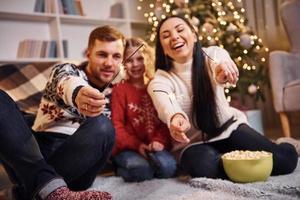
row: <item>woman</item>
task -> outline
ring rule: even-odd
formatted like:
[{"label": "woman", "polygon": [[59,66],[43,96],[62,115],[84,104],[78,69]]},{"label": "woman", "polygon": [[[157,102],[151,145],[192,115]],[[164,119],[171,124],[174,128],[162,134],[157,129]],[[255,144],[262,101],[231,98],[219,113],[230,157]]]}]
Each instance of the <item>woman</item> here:
[{"label": "woman", "polygon": [[147,86],[148,80],[153,76],[154,66],[154,58],[153,49],[149,46],[140,38],[131,38],[126,41],[125,53],[125,57],[131,55],[141,44],[145,47],[138,51],[129,59],[125,62],[126,72],[126,79],[114,87],[111,100],[112,110],[112,118],[116,133],[116,143],[113,152],[113,161],[117,169],[117,175],[121,176],[126,181],[141,181],[151,179],[154,177],[161,178],[168,178],[174,175],[176,168],[176,162],[172,155],[166,150],[170,150],[171,146],[170,134],[166,125],[159,120],[151,99],[147,92]]},{"label": "woman", "polygon": [[298,157],[294,147],[292,145],[285,143],[278,145],[272,142],[248,126],[246,117],[242,112],[230,106],[226,100],[223,88],[225,83],[236,84],[238,77],[238,70],[226,51],[217,47],[202,48],[198,37],[191,24],[184,18],[177,16],[172,16],[161,21],[157,29],[156,58],[156,65],[157,71],[153,80],[149,83],[148,91],[159,114],[160,119],[168,125],[172,137],[176,142],[173,151],[180,154],[179,159],[180,168],[189,174],[194,177],[200,177],[219,178],[226,177],[222,165],[220,158],[223,153],[235,150],[265,150],[273,153],[273,158],[274,162],[272,174],[275,175],[291,173],[296,167]]}]

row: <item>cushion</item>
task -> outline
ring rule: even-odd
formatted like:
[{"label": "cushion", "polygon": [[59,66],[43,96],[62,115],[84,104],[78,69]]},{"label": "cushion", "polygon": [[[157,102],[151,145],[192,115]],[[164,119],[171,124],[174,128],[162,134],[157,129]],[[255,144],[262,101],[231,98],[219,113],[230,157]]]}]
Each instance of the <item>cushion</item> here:
[{"label": "cushion", "polygon": [[21,111],[34,114],[36,113],[39,105],[42,94],[51,71],[51,63],[38,63],[34,64],[7,64],[0,66],[0,88],[6,92],[15,100],[19,107]]},{"label": "cushion", "polygon": [[283,97],[284,110],[287,111],[299,111],[300,109],[299,98],[300,100],[300,79],[292,81],[291,82],[287,84],[284,88]]}]

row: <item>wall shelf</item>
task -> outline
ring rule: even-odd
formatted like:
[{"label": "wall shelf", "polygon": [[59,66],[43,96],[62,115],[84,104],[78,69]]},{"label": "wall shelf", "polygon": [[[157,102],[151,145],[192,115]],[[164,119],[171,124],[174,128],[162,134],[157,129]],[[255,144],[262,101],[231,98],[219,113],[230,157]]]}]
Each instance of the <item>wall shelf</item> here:
[{"label": "wall shelf", "polygon": [[[106,25],[111,25],[116,27],[123,32],[126,37],[139,36],[144,37],[147,24],[140,12],[135,9],[139,0],[112,0],[108,1],[100,0],[81,0],[84,16],[78,15],[71,15],[61,14],[58,10],[60,0],[47,1],[52,3],[51,6],[53,13],[46,13],[34,12],[36,0],[28,0],[24,1],[16,0],[1,0],[0,3],[0,63],[7,63],[54,62],[59,62],[70,59],[75,60],[81,60],[85,59],[84,51],[87,45],[89,34],[95,27]],[[57,58],[17,58],[17,54],[20,43],[25,40],[32,40],[55,41],[57,46]],[[67,41],[67,56],[64,55],[63,40]],[[117,4],[117,10],[109,12],[113,6]]]}]

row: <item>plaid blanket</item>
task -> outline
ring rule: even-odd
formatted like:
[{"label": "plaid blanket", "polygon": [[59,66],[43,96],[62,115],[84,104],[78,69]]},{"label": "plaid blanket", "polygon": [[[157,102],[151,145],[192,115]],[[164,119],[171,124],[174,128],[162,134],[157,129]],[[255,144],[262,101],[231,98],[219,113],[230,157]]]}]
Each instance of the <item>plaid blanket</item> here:
[{"label": "plaid blanket", "polygon": [[41,97],[47,81],[51,71],[51,63],[38,63],[36,64],[8,64],[0,66],[0,89],[5,91],[15,100],[21,111],[28,113],[36,114]]}]

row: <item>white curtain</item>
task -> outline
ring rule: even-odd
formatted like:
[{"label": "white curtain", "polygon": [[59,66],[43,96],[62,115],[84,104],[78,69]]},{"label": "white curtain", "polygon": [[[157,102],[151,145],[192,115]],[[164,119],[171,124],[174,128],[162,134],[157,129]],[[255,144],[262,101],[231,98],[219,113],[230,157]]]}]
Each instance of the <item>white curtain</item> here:
[{"label": "white curtain", "polygon": [[248,24],[257,35],[262,39],[264,44],[271,50],[288,50],[289,46],[288,40],[281,20],[279,10],[281,5],[285,0],[243,0],[244,7],[246,10],[246,15],[248,20],[249,20]]}]

